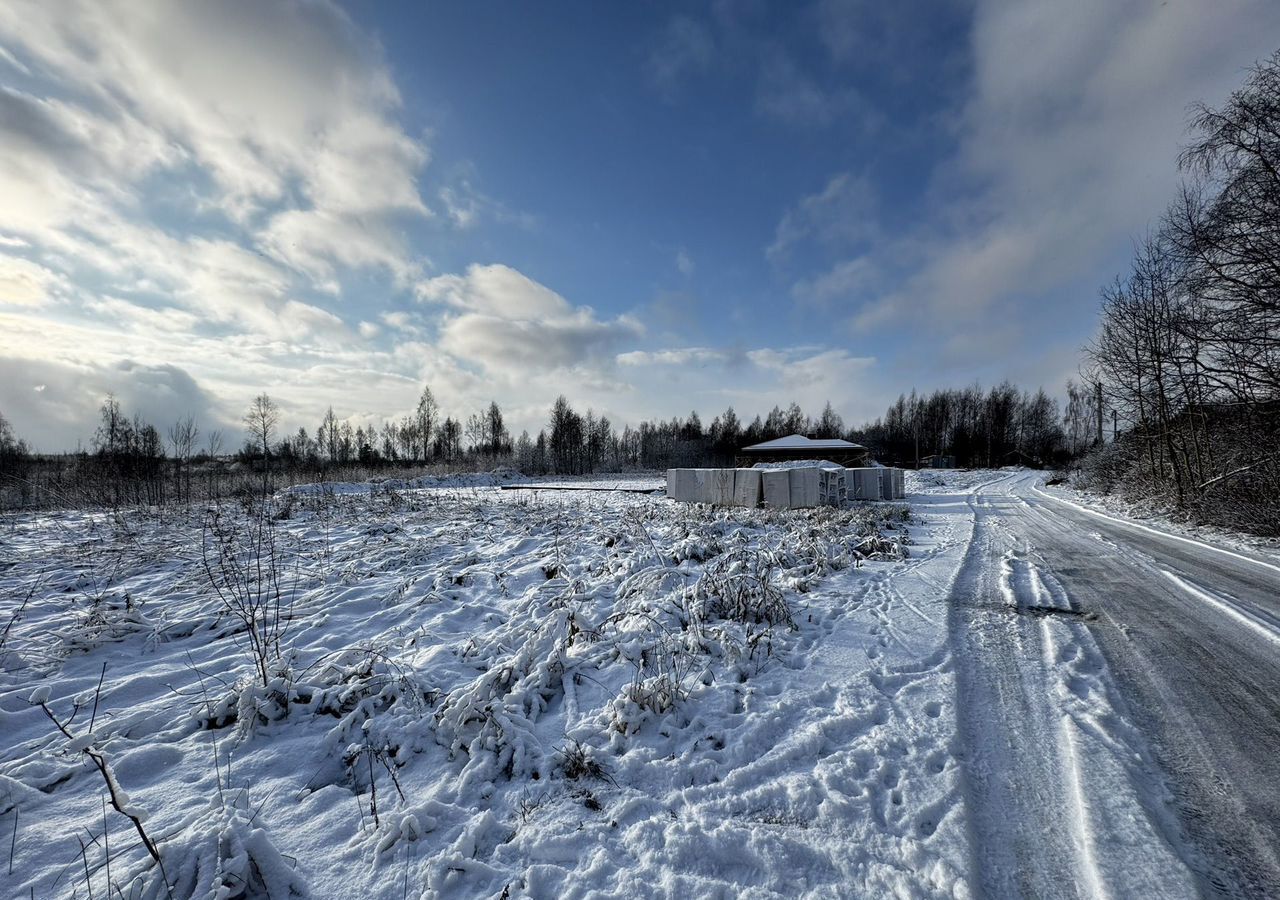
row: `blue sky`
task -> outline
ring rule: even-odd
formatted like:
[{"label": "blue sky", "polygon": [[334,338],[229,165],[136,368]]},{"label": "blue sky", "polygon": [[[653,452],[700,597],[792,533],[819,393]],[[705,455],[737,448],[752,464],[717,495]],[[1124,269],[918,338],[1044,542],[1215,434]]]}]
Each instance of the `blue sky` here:
[{"label": "blue sky", "polygon": [[404,414],[428,382],[448,413],[464,416],[496,398],[517,428],[538,429],[557,393],[623,422],[734,406],[748,417],[795,398],[814,413],[829,399],[849,422],[875,417],[898,392],[1005,378],[1060,391],[1092,329],[1097,289],[1123,267],[1133,240],[1156,221],[1179,181],[1175,161],[1190,102],[1220,103],[1254,61],[1280,47],[1280,5],[1262,1],[877,3],[873,2],[617,4],[231,3],[180,5],[8,2],[0,17],[0,411],[39,448],[56,449],[90,438],[96,406],[107,391],[162,425],[191,410],[207,428],[234,426],[251,396],[265,389],[282,402],[286,426],[314,425],[327,404],[356,423]]}]

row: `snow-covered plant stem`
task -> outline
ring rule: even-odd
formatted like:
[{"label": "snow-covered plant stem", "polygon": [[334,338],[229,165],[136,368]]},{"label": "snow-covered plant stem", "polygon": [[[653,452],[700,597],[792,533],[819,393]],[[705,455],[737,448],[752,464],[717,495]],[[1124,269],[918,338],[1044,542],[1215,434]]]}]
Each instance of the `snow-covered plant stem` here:
[{"label": "snow-covered plant stem", "polygon": [[106,758],[90,743],[91,735],[87,734],[78,736],[71,731],[68,724],[59,720],[47,703],[47,694],[38,689],[32,697],[32,702],[36,703],[60,732],[66,737],[69,749],[77,750],[89,758],[103,778],[107,788],[111,805],[119,813],[129,819],[150,856],[163,868],[159,851],[144,829],[143,822],[144,812],[129,804],[129,798],[120,786]]}]

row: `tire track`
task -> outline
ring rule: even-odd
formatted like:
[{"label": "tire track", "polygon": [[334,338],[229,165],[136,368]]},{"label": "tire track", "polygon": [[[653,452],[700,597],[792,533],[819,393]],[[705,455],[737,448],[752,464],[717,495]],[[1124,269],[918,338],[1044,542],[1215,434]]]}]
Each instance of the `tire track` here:
[{"label": "tire track", "polygon": [[1117,697],[1081,610],[1064,584],[1029,541],[1022,521],[1026,506],[1012,491],[1016,476],[979,488],[969,500],[975,519],[972,543],[950,599],[949,626],[957,674],[959,728],[972,857],[971,886],[976,896],[1074,897],[1195,894],[1194,885],[1177,849],[1160,826],[1160,811],[1153,806],[1140,736],[1113,704]]}]

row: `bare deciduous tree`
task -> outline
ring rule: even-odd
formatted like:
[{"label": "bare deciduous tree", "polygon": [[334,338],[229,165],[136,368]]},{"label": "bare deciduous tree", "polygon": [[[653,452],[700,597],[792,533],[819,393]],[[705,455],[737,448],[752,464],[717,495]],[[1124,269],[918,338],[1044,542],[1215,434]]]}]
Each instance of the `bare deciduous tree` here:
[{"label": "bare deciduous tree", "polygon": [[268,493],[270,478],[270,444],[279,421],[279,407],[264,391],[255,397],[243,420],[252,442],[263,455],[263,483],[262,490],[264,498]]},{"label": "bare deciduous tree", "polygon": [[191,500],[191,458],[194,453],[199,431],[192,416],[188,416],[174,423],[167,433],[172,448],[175,467],[175,474],[179,490],[185,489],[185,499],[188,504]]}]

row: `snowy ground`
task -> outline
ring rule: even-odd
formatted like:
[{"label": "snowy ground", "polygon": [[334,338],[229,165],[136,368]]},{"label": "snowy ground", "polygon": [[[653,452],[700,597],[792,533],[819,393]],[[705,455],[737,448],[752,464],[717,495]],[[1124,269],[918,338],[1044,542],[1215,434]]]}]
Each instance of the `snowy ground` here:
[{"label": "snowy ground", "polygon": [[[1029,517],[1034,475],[1005,471],[908,474],[910,508],[876,503],[839,511],[709,510],[642,493],[500,490],[512,477],[292,489],[271,507],[288,515],[257,536],[274,540],[281,598],[250,633],[234,604],[263,581],[241,580],[254,511],[229,504],[212,524],[201,511],[8,518],[0,530],[0,845],[14,847],[6,895],[170,897],[128,817],[115,810],[95,757],[109,770],[118,806],[143,818],[175,897],[832,896],[965,897],[1017,892],[1049,896],[1195,895],[1213,881],[1272,876],[1204,862],[1180,816],[1159,744],[1133,708],[1134,694],[1110,673],[1110,641],[1130,625],[1096,631],[1096,612],[1077,607],[1076,563],[1099,536]],[[265,673],[254,665],[251,633],[282,650]],[[1063,563],[1035,545],[1082,541]],[[1266,624],[1231,631],[1268,648]],[[1236,841],[1245,857],[1264,830]]]},{"label": "snowy ground", "polygon": [[[127,810],[140,812],[180,897],[249,881],[324,897],[641,894],[791,894],[858,882],[874,893],[962,891],[963,856],[954,769],[946,749],[952,729],[941,597],[965,537],[962,521],[911,526],[901,506],[798,512],[709,511],[646,495],[431,487],[394,490],[332,486],[291,492],[291,514],[274,528],[285,607],[284,661],[256,680],[244,625],[215,595],[203,566],[201,514],[58,515],[8,520],[0,538],[4,672],[0,700],[0,826],[14,845],[11,885],[23,896],[106,895],[108,881],[129,896],[166,896],[130,821],[115,811],[89,751],[106,760]],[[222,528],[240,537],[250,531],[246,511],[228,505]],[[62,736],[32,693],[47,687],[47,708],[74,737]]]}]

